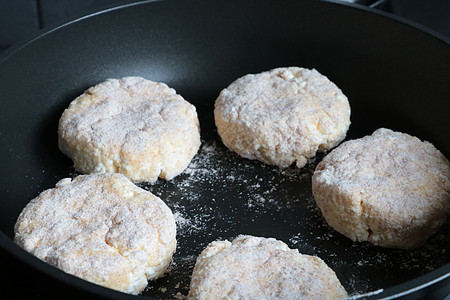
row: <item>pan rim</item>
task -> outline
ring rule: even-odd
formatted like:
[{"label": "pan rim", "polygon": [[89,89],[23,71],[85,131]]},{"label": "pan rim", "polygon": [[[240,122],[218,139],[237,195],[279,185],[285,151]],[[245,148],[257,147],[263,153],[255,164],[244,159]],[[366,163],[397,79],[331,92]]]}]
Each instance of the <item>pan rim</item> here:
[{"label": "pan rim", "polygon": [[[15,43],[4,51],[0,53],[0,65],[16,52],[37,40],[55,31],[70,25],[98,15],[107,13],[113,11],[140,5],[146,5],[152,3],[172,1],[184,1],[182,0],[140,0],[135,2],[110,7],[102,10],[96,11],[63,21],[58,24],[41,29],[20,41]],[[320,2],[352,8],[364,11],[367,13],[373,14],[387,18],[413,28],[431,36],[439,40],[447,45],[450,45],[450,36],[447,36],[432,29],[416,22],[394,14],[364,6],[360,4],[347,2],[339,0],[308,0],[306,1]]]},{"label": "pan rim", "polygon": [[[130,295],[96,285],[64,272],[56,268],[41,261],[15,244],[13,240],[0,229],[0,247],[5,250],[10,254],[36,269],[58,280],[98,295],[107,296],[112,299],[136,299],[135,296]],[[41,38],[57,30],[61,30],[70,25],[98,15],[104,14],[121,9],[141,5],[148,5],[152,3],[170,1],[175,2],[184,0],[144,0],[116,6],[88,14],[60,24],[43,29],[32,35],[32,37],[17,43],[7,49],[0,54],[0,66],[22,49],[28,47]],[[450,279],[450,263],[446,264],[426,274],[398,285],[384,289],[378,294],[368,297],[368,299],[374,299],[383,296],[383,299],[390,299],[407,295],[428,287],[436,283]],[[446,45],[450,45],[450,38],[427,27],[393,14],[369,8],[359,4],[345,2],[337,0],[321,0],[320,2],[348,7],[390,19],[420,31],[442,42]],[[316,0],[309,0],[312,1],[319,2]]]},{"label": "pan rim", "polygon": [[334,4],[347,6],[351,7],[371,13],[396,21],[432,36],[437,39],[443,41],[446,45],[450,45],[450,37],[445,35],[415,21],[387,12],[381,10],[375,9],[359,4],[355,3],[351,3],[339,0],[319,0],[322,2],[334,3]]}]

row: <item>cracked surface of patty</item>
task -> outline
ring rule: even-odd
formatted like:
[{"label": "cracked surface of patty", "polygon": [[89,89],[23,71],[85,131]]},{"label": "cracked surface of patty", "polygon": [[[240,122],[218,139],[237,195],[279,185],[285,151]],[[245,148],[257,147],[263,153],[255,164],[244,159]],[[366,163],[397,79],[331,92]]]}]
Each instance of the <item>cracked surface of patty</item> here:
[{"label": "cracked surface of patty", "polygon": [[138,187],[121,174],[101,174],[81,175],[73,179],[67,178],[60,180],[54,188],[43,191],[40,195],[28,203],[19,216],[15,225],[15,242],[27,251],[44,261],[68,273],[100,285],[127,293],[138,294],[147,286],[147,281],[162,276],[171,260],[176,247],[176,226],[172,212],[163,201],[149,192]]},{"label": "cracked surface of patty", "polygon": [[248,74],[236,80],[221,92],[215,102],[215,122],[220,136],[224,144],[231,150],[245,158],[259,160],[267,164],[285,168],[295,163],[299,169],[307,163],[308,158],[314,157],[317,152],[331,149],[344,139],[350,124],[350,106],[347,98],[337,86],[326,77],[317,71],[298,67],[288,67],[275,69],[257,74]]},{"label": "cracked surface of patty", "polygon": [[331,152],[318,164],[312,179],[312,188],[315,200],[328,224],[341,233],[355,241],[368,241],[376,245],[393,248],[415,248],[420,246],[441,227],[450,212],[450,162],[432,144],[409,135],[380,127],[372,135],[345,142]]},{"label": "cracked surface of patty", "polygon": [[334,271],[330,268],[319,257],[301,254],[295,249],[291,249],[283,242],[275,239],[242,235],[231,241],[215,241],[209,244],[198,257],[193,272],[188,299],[342,299],[347,297],[347,293],[340,283]]},{"label": "cracked surface of patty", "polygon": [[158,177],[169,180],[181,173],[187,166],[197,152],[200,145],[200,129],[195,107],[186,101],[171,88],[165,84],[151,81],[140,77],[126,77],[118,79],[110,79],[90,88],[70,103],[69,107],[63,112],[59,122],[58,134],[59,148],[74,161],[75,169],[80,172],[85,173],[115,172],[123,174],[135,182],[155,182]]}]

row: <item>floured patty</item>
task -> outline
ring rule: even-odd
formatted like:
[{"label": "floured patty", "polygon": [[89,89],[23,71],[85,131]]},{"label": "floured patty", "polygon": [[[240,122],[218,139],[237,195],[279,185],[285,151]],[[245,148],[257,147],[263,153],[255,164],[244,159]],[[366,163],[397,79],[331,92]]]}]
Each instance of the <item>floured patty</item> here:
[{"label": "floured patty", "polygon": [[317,71],[298,67],[289,67],[275,69],[257,74],[246,75],[236,80],[221,92],[215,103],[215,122],[220,136],[224,144],[231,150],[245,158],[259,160],[265,163],[283,168],[289,167],[293,164],[300,168],[306,164],[309,158],[314,157],[318,151],[323,151],[331,149],[344,139],[350,124],[350,106],[347,98],[335,84]]},{"label": "floured patty", "polygon": [[318,164],[312,179],[312,187],[315,200],[327,222],[338,231],[355,241],[368,241],[376,245],[395,248],[414,248],[420,246],[439,229],[446,219],[450,210],[450,162],[432,144],[407,134],[381,128],[369,136],[345,142],[331,152]]},{"label": "floured patty", "polygon": [[297,250],[289,249],[285,243],[272,238],[265,238],[242,235],[231,241],[216,241],[209,244],[198,257],[193,271],[188,299],[342,299],[347,297],[347,293],[340,283],[334,272],[318,257],[300,254]]},{"label": "floured patty", "polygon": [[151,81],[140,77],[126,77],[119,79],[109,79],[89,89],[75,99],[63,113],[60,119],[58,132],[60,149],[73,160],[76,170],[85,173],[115,172],[123,174],[135,182],[155,182],[158,177],[169,180],[181,173],[187,166],[196,153],[200,145],[200,134],[199,123],[195,107],[189,103],[165,84]]},{"label": "floured patty", "polygon": [[58,182],[54,188],[46,190],[28,204],[21,213],[15,225],[15,242],[27,251],[44,261],[66,272],[94,283],[113,289],[132,294],[139,294],[147,285],[147,281],[162,276],[169,264],[176,247],[176,225],[171,211],[163,201],[149,192],[137,187],[122,174],[103,174],[81,175],[73,179],[65,178]]}]

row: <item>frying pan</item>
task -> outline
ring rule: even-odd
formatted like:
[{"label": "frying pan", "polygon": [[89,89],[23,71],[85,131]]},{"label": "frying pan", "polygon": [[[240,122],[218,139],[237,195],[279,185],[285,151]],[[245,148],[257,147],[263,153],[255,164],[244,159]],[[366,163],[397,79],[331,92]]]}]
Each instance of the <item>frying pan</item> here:
[{"label": "frying pan", "polygon": [[[220,91],[238,77],[282,66],[299,66],[316,69],[336,83],[348,97],[352,108],[352,123],[346,139],[360,138],[381,126],[408,133],[431,142],[450,158],[449,119],[450,71],[449,40],[385,14],[377,14],[358,6],[319,1],[297,1],[233,0],[219,1],[178,1],[144,2],[120,7],[91,15],[46,31],[27,42],[14,47],[0,57],[0,95],[2,102],[0,125],[1,198],[0,221],[0,243],[2,251],[2,274],[6,281],[5,290],[19,285],[21,294],[35,297],[53,295],[77,298],[84,296],[118,299],[135,299],[139,297],[171,298],[186,294],[195,258],[208,243],[217,239],[231,239],[242,233],[277,238],[303,253],[319,256],[333,269],[350,295],[371,293],[364,298],[402,297],[443,299],[450,291],[450,231],[448,223],[420,249],[406,251],[377,247],[362,243],[355,243],[337,233],[325,223],[314,203],[311,193],[311,175],[320,155],[304,169],[282,171],[255,161],[242,159],[223,146],[214,125],[213,104]],[[71,161],[58,150],[56,129],[59,117],[70,102],[87,88],[108,78],[117,78],[133,74],[166,83],[196,106],[201,124],[202,146],[193,162],[184,173],[172,180],[139,185],[164,199],[178,217],[178,246],[170,274],[150,284],[141,296],[131,296],[92,284],[63,272],[33,257],[12,242],[14,222],[25,205],[45,189],[53,187],[60,178],[77,176]]]}]

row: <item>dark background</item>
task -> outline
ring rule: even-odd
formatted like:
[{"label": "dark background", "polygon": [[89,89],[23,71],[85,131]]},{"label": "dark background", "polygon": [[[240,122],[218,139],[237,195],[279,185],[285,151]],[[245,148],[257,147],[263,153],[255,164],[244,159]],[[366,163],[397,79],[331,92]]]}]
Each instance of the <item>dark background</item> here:
[{"label": "dark background", "polygon": [[[138,2],[134,0],[10,0],[0,0],[0,52],[8,48],[15,43],[25,41],[37,34],[42,29],[56,26],[70,20],[117,5]],[[429,29],[443,37],[450,38],[450,0],[383,0],[379,1],[373,0],[349,0],[344,2],[357,2],[377,10],[395,14]],[[54,280],[30,268],[24,263],[7,254],[0,248],[0,266],[3,270],[0,279],[4,292],[13,287],[15,282],[20,282],[24,289],[12,291],[16,294],[9,299],[21,299],[25,298],[38,299],[48,299],[53,296],[59,295],[45,288],[56,284]],[[59,288],[70,290],[70,295],[65,296],[65,299],[81,299],[86,296],[83,292],[58,282]],[[14,265],[14,270],[4,266],[7,260],[9,266]],[[23,278],[23,274],[27,274],[27,278]]]},{"label": "dark background", "polygon": [[[56,26],[70,20],[110,7],[139,1],[135,0],[17,0],[0,0],[0,52],[6,49],[15,43],[20,41],[24,41],[36,34],[41,29]],[[351,2],[360,4],[371,7],[375,9],[394,14],[414,22],[445,36],[450,37],[450,0],[340,0],[343,2]]]}]

